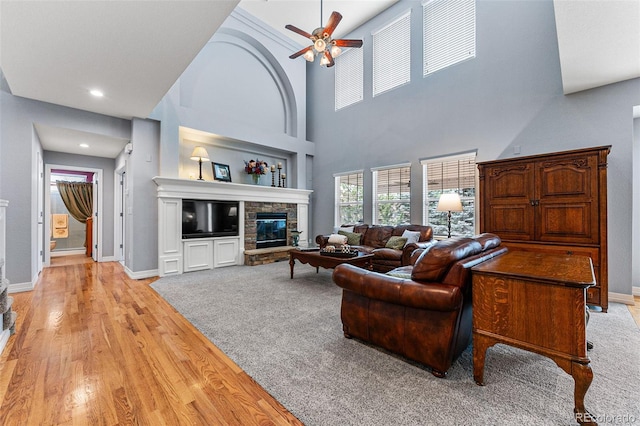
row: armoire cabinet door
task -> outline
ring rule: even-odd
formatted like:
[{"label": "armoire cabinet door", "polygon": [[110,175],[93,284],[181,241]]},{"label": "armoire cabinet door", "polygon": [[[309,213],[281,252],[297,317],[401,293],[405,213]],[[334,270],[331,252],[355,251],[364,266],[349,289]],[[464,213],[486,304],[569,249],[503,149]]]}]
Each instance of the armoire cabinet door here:
[{"label": "armoire cabinet door", "polygon": [[513,163],[506,165],[489,166],[484,170],[486,192],[483,196],[482,202],[485,210],[482,212],[483,232],[489,232],[500,235],[502,239],[511,239],[523,241],[531,240],[534,236],[534,217],[535,211],[532,201],[534,190],[534,168],[532,163]]},{"label": "armoire cabinet door", "polygon": [[536,217],[535,240],[543,242],[556,242],[561,243],[568,242],[580,244],[597,244],[599,240],[598,206],[593,204],[598,200],[597,155],[581,154],[569,156],[540,161],[535,164],[536,172],[535,196],[533,198],[537,200],[535,210]]}]

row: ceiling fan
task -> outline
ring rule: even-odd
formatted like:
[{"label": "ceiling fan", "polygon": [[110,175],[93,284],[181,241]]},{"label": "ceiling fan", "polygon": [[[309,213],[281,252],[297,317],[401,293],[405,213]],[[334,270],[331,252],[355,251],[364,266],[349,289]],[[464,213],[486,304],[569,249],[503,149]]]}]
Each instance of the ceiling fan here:
[{"label": "ceiling fan", "polygon": [[[341,52],[340,47],[353,47],[360,48],[363,44],[362,40],[338,39],[332,39],[331,36],[337,26],[343,17],[340,13],[333,11],[326,25],[315,29],[311,34],[292,25],[286,25],[285,28],[310,39],[313,44],[289,56],[292,60],[302,55],[308,62],[313,62],[317,54],[320,58],[320,65],[324,66],[331,67],[335,64],[334,60]],[[322,16],[322,1],[321,3],[321,18]]]}]

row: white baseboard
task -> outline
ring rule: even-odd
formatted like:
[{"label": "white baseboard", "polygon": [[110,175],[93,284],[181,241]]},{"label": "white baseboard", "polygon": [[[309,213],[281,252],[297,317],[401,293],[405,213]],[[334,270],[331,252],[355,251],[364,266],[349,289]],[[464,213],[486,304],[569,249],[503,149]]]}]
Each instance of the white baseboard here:
[{"label": "white baseboard", "polygon": [[608,294],[609,302],[624,303],[622,304],[631,305],[635,305],[633,295],[617,293],[609,292]]},{"label": "white baseboard", "polygon": [[16,293],[28,291],[32,291],[35,287],[34,283],[32,282],[23,282],[25,283],[21,283],[9,284],[8,289],[8,293]]},{"label": "white baseboard", "polygon": [[49,256],[54,257],[58,257],[76,255],[84,254],[87,252],[83,249],[77,249],[79,250],[75,250],[57,251],[59,252],[51,251]]},{"label": "white baseboard", "polygon": [[139,271],[135,272],[131,271],[128,267],[123,265],[125,272],[128,276],[129,278],[138,280],[139,279],[143,279],[160,276],[159,275],[159,271],[158,269],[143,271]]},{"label": "white baseboard", "polygon": [[640,296],[640,287],[632,287],[632,295],[636,296]]},{"label": "white baseboard", "polygon": [[118,261],[115,256],[109,256],[107,257],[102,257],[100,261],[101,262],[114,262]]}]

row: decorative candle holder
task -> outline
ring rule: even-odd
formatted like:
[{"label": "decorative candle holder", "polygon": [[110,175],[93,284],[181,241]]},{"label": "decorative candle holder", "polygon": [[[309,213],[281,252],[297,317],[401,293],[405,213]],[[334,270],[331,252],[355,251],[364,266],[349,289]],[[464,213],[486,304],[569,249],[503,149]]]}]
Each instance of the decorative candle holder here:
[{"label": "decorative candle holder", "polygon": [[281,187],[281,174],[282,164],[280,163],[279,162],[277,166],[278,172],[278,187]]},{"label": "decorative candle holder", "polygon": [[273,170],[271,171],[272,175],[272,180],[271,187],[275,187],[276,186],[275,183],[275,170]]},{"label": "decorative candle holder", "polygon": [[282,174],[282,188],[286,188],[285,179],[286,179],[286,175],[284,174]]}]

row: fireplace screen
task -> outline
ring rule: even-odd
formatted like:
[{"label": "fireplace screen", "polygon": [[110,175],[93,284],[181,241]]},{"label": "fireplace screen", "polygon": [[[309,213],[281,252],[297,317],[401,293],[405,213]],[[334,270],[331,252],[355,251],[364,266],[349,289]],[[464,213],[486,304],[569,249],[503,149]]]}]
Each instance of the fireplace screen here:
[{"label": "fireplace screen", "polygon": [[287,223],[287,213],[257,213],[256,222],[257,237],[256,238],[256,248],[262,248],[283,246],[287,245],[286,235]]}]

